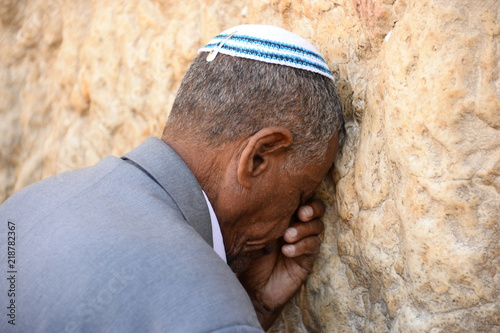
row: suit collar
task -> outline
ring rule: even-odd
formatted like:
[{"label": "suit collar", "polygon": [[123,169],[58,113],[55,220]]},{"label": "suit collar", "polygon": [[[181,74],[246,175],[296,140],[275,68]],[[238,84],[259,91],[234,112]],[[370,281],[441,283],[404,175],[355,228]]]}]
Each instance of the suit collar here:
[{"label": "suit collar", "polygon": [[189,168],[176,152],[164,142],[158,138],[150,137],[142,144],[130,152],[124,155],[122,159],[132,161],[140,167],[168,193],[178,207],[186,221],[202,236],[209,245],[213,247],[211,223],[209,212],[201,187],[194,175]]}]

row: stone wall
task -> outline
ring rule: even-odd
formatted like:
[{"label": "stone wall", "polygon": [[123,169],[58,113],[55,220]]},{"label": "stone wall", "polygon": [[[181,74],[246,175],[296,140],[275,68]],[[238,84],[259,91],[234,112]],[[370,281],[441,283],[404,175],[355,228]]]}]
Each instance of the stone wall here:
[{"label": "stone wall", "polygon": [[323,246],[314,273],[272,330],[278,332],[500,332],[500,157],[499,8],[497,0],[265,0],[242,1],[220,0],[189,1],[117,0],[0,0],[0,196],[0,202],[17,190],[37,180],[65,170],[93,164],[107,154],[121,155],[151,135],[159,136],[181,79],[198,48],[219,32],[238,23],[278,24],[311,40],[323,54],[338,79],[338,85],[345,109],[347,139],[329,179],[324,181],[320,193],[328,205]]}]

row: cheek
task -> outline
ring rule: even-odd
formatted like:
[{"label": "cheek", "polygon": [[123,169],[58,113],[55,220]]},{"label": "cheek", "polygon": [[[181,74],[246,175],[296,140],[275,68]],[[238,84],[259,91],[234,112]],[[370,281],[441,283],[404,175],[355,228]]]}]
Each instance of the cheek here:
[{"label": "cheek", "polygon": [[275,227],[274,231],[281,237],[282,237],[287,228],[296,221],[296,212],[299,204],[291,204],[290,202],[281,206],[275,221]]},{"label": "cheek", "polygon": [[256,240],[260,240],[264,242],[268,242],[277,240],[283,236],[286,230],[290,225],[292,220],[292,216],[295,211],[286,210],[288,211],[280,211],[279,213],[271,214],[267,214],[267,217],[262,216],[260,223],[255,224],[255,227],[249,229],[252,239]]},{"label": "cheek", "polygon": [[276,240],[283,236],[286,230],[295,220],[295,214],[298,208],[300,198],[291,197],[290,195],[287,196],[282,193],[277,195],[263,204],[255,218],[252,222],[246,225],[252,225],[255,227],[249,229],[254,239],[265,239],[268,241]]}]

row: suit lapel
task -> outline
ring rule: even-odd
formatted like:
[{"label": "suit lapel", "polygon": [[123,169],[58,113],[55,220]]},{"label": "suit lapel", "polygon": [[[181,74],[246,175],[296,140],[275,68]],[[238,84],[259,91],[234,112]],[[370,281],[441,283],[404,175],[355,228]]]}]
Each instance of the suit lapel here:
[{"label": "suit lapel", "polygon": [[187,222],[202,236],[209,245],[213,247],[211,224],[209,212],[201,187],[193,174],[189,168],[171,147],[158,138],[150,137],[146,141],[136,148],[122,157],[122,159],[132,161],[144,171],[162,187],[172,198]]}]

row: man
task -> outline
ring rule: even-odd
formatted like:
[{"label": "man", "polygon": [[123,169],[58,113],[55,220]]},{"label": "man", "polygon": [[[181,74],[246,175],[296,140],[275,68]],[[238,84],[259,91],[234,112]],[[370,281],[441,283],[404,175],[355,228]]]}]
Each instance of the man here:
[{"label": "man", "polygon": [[324,212],[322,205],[313,199],[314,192],[331,166],[337,151],[342,116],[332,77],[323,59],[307,41],[285,30],[271,26],[244,25],[225,31],[202,49],[183,80],[161,139],[151,138],[121,158],[109,157],[92,167],[67,172],[34,184],[16,194],[0,207],[3,241],[10,239],[11,252],[1,252],[2,273],[1,283],[2,307],[7,315],[0,325],[2,331],[57,332],[259,332],[270,327],[284,306],[303,284],[318,253],[323,225],[319,218]]}]

